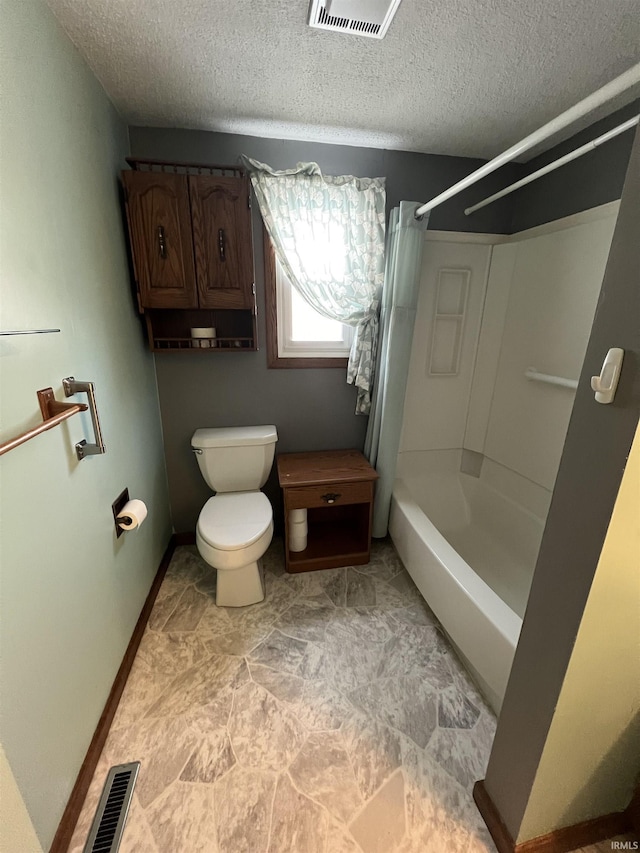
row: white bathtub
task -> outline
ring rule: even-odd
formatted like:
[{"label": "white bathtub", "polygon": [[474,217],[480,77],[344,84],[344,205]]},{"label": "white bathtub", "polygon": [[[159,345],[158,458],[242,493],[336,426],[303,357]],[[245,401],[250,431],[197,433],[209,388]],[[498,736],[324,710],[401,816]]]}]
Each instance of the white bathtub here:
[{"label": "white bathtub", "polygon": [[448,470],[427,470],[414,453],[410,465],[399,466],[400,477],[395,484],[391,507],[390,534],[402,560],[420,591],[465,661],[494,709],[499,713],[517,643],[544,524],[543,520],[481,480],[458,471],[449,458]]}]

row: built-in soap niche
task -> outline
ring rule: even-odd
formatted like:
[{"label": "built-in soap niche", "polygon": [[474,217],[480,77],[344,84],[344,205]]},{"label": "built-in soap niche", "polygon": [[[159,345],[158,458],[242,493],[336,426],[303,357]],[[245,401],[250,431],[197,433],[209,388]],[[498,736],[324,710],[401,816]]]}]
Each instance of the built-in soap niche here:
[{"label": "built-in soap niche", "polygon": [[458,375],[464,328],[465,317],[471,274],[471,268],[441,268],[438,273],[434,314],[427,370],[428,376],[447,376],[452,377]]}]

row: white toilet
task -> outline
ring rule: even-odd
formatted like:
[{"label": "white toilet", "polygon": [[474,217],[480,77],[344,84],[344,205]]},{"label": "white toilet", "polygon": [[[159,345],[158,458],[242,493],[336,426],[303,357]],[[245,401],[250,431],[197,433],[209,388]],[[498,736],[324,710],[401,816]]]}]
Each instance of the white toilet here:
[{"label": "white toilet", "polygon": [[277,433],[275,425],[246,427],[197,429],[190,441],[204,479],[216,494],[207,501],[198,518],[196,533],[197,548],[203,559],[217,571],[216,603],[220,606],[244,606],[263,601],[265,594],[260,559],[270,544],[273,533],[273,512],[268,498],[259,490],[266,482],[273,463]]}]

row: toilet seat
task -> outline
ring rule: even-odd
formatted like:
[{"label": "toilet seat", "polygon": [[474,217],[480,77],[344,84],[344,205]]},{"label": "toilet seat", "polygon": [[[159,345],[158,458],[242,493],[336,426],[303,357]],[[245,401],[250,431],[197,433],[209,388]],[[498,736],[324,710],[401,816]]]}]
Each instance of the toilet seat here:
[{"label": "toilet seat", "polygon": [[273,515],[271,505],[267,497],[261,491],[249,492],[219,493],[208,500],[202,509],[198,520],[197,531],[201,538],[210,546],[221,551],[234,551],[246,548],[259,540],[271,528]]}]

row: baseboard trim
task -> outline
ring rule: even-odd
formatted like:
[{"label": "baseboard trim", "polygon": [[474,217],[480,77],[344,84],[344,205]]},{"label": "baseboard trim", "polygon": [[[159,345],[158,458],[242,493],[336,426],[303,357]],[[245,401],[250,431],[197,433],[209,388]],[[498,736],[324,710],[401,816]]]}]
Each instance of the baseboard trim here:
[{"label": "baseboard trim", "polygon": [[500,853],[569,853],[579,848],[625,834],[633,829],[631,806],[624,811],[605,815],[571,826],[565,827],[521,843],[514,842],[489,794],[486,790],[483,779],[475,784],[473,791],[474,800]]},{"label": "baseboard trim", "polygon": [[546,835],[540,836],[515,846],[515,853],[565,853],[627,833],[632,828],[626,811],[606,815],[571,826],[562,828]]},{"label": "baseboard trim", "polygon": [[63,853],[67,851],[87,793],[108,734],[155,601],[177,543],[174,534],[168,544],[122,660],[77,778],[50,849],[50,853]]},{"label": "baseboard trim", "polygon": [[499,853],[514,853],[515,849],[515,843],[485,787],[484,779],[476,782],[473,788],[473,797],[477,807],[486,825]]}]

